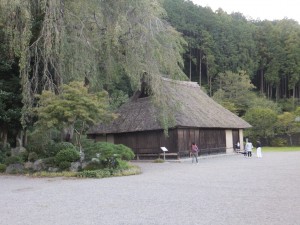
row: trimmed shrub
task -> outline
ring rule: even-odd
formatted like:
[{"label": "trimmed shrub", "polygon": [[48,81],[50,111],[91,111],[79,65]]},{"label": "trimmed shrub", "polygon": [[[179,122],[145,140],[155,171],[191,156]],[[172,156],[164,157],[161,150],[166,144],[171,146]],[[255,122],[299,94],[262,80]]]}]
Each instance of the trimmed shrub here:
[{"label": "trimmed shrub", "polygon": [[61,150],[56,154],[55,159],[58,164],[61,162],[67,161],[68,162],[74,162],[80,159],[80,155],[78,151],[76,149],[72,148],[69,148]]},{"label": "trimmed shrub", "polygon": [[59,168],[62,170],[66,170],[70,168],[71,164],[72,163],[67,161],[63,161],[59,163]]},{"label": "trimmed shrub", "polygon": [[48,167],[56,167],[57,166],[56,162],[55,157],[47,157],[49,158],[44,158],[43,160],[44,164]]},{"label": "trimmed shrub", "polygon": [[100,162],[99,162],[92,161],[88,163],[84,168],[84,170],[96,170],[103,169],[104,167],[102,163]]},{"label": "trimmed shrub", "polygon": [[117,145],[111,143],[103,142],[97,142],[93,143],[89,143],[89,146],[84,148],[85,158],[88,161],[98,156],[96,155],[99,154],[99,159],[104,161],[108,161],[112,158],[118,158],[124,160],[130,160],[134,158],[134,154],[132,150],[124,145],[121,144]]},{"label": "trimmed shrub", "polygon": [[56,156],[58,152],[59,152],[64,149],[72,149],[76,150],[76,148],[72,143],[68,142],[64,142],[54,143],[54,142],[50,144],[51,145],[46,146],[46,156],[49,157]]},{"label": "trimmed shrub", "polygon": [[6,165],[5,164],[1,164],[0,162],[0,173],[2,173],[6,171]]},{"label": "trimmed shrub", "polygon": [[8,165],[18,163],[22,163],[23,162],[21,158],[18,156],[9,156],[11,157],[7,157],[5,160],[5,164]]},{"label": "trimmed shrub", "polygon": [[38,156],[36,152],[30,152],[28,155],[28,161],[33,162],[37,160],[38,158]]}]

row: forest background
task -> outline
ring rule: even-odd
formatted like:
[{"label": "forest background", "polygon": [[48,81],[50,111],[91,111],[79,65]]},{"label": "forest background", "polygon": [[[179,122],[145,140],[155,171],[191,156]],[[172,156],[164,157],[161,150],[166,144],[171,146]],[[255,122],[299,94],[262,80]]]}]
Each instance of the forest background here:
[{"label": "forest background", "polygon": [[[160,86],[160,77],[195,81],[215,100],[250,123],[254,127],[245,132],[247,136],[268,139],[268,144],[279,145],[294,144],[291,137],[299,132],[300,110],[300,27],[298,22],[288,19],[272,21],[249,21],[240,13],[227,14],[221,8],[214,12],[210,8],[198,6],[189,1],[179,0],[92,0],[88,1],[72,0],[0,0],[0,142],[12,145],[27,145],[28,137],[43,133],[52,136],[55,129],[62,131],[62,139],[66,140],[73,137],[73,131],[83,134],[91,124],[111,119],[115,115],[107,113],[116,109],[130,97],[140,86],[141,79],[146,79],[150,84],[154,103],[161,107],[161,122],[166,130],[171,124],[171,112],[167,107],[167,100]],[[90,99],[89,105],[95,104],[100,110],[77,106],[81,102],[87,103],[86,99]],[[289,137],[289,143],[277,136],[284,135]],[[81,109],[73,113],[75,107]]]}]

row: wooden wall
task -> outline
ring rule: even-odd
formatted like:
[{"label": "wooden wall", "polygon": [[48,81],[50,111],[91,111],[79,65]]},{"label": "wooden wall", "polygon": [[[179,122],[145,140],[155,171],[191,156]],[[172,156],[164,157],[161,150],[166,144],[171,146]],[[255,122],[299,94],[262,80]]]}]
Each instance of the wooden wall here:
[{"label": "wooden wall", "polygon": [[226,151],[226,138],[225,129],[209,129],[189,128],[179,128],[178,131],[178,142],[179,152],[183,152],[181,153],[184,154],[189,151],[191,146],[192,142],[195,142],[198,146],[200,150],[200,154],[208,154],[225,153]]},{"label": "wooden wall", "polygon": [[178,152],[177,149],[177,139],[176,130],[170,130],[169,133],[169,137],[165,137],[165,136],[162,130],[159,130],[155,131],[147,131],[139,132],[125,133],[115,134],[114,138],[115,144],[123,144],[129,147],[133,150],[135,154],[162,153],[162,151],[159,147],[165,147],[167,148],[169,153],[174,153]]},{"label": "wooden wall", "polygon": [[[157,154],[162,153],[161,147],[165,146],[168,150],[168,153],[178,153],[180,157],[189,155],[190,148],[192,142],[195,142],[198,146],[200,150],[200,155],[210,154],[225,153],[226,151],[226,138],[225,129],[210,129],[188,128],[178,128],[169,130],[169,136],[165,137],[163,130],[150,131],[123,133],[114,134],[114,144],[123,144],[129,147],[133,150],[135,154]],[[97,140],[97,137],[92,136]]]}]

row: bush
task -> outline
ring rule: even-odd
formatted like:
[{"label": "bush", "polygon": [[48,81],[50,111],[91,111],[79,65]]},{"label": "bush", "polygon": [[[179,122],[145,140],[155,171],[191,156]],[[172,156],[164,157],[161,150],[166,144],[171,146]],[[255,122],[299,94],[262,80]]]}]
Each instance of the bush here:
[{"label": "bush", "polygon": [[287,140],[286,140],[282,138],[275,138],[271,140],[270,145],[274,147],[282,147],[287,146]]},{"label": "bush", "polygon": [[59,163],[59,168],[62,170],[66,170],[70,168],[71,164],[72,163],[67,161],[63,161]]},{"label": "bush", "polygon": [[55,142],[52,143],[45,147],[47,148],[46,149],[45,152],[47,157],[51,157],[56,156],[58,152],[64,149],[72,149],[76,150],[76,148],[72,143],[68,142],[64,142],[54,143]]},{"label": "bush", "polygon": [[110,177],[111,175],[111,174],[110,170],[106,169],[102,169],[104,170],[87,170],[80,172],[79,171],[77,175],[78,177],[87,178],[99,178]]},{"label": "bush", "polygon": [[69,148],[61,150],[56,154],[55,159],[58,164],[61,162],[65,162],[63,161],[70,162],[74,162],[80,159],[80,155],[78,151],[73,148]]},{"label": "bush", "polygon": [[1,164],[0,162],[0,173],[2,173],[6,171],[6,165],[5,164]]},{"label": "bush", "polygon": [[49,158],[44,158],[43,160],[44,164],[48,167],[56,167],[57,166],[56,162],[55,157],[47,157]]},{"label": "bush", "polygon": [[[108,161],[112,159],[118,158],[124,160],[130,160],[134,158],[134,154],[132,150],[124,145],[121,144],[117,145],[111,143],[103,142],[97,142],[93,143],[89,143],[89,145],[84,147],[85,159],[86,160],[88,161],[96,157],[103,161]],[[97,157],[97,154],[99,154],[99,157]]]},{"label": "bush", "polygon": [[38,156],[36,152],[30,152],[28,155],[28,161],[33,162],[37,160],[38,158]]},{"label": "bush", "polygon": [[11,150],[9,144],[4,145],[1,141],[0,144],[0,163],[4,163],[6,158],[9,156],[10,156],[11,152]]},{"label": "bush", "polygon": [[21,158],[18,156],[9,156],[11,157],[7,157],[5,160],[5,164],[8,165],[18,163],[22,163],[23,162]]},{"label": "bush", "polygon": [[103,169],[104,167],[102,163],[100,162],[99,162],[92,161],[88,163],[84,168],[84,170],[96,170]]}]

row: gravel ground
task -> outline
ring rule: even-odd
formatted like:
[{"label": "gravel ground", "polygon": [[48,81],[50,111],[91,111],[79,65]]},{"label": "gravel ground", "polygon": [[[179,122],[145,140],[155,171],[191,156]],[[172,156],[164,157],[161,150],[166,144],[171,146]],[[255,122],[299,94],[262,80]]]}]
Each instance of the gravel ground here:
[{"label": "gravel ground", "polygon": [[236,155],[200,158],[199,164],[192,164],[190,159],[177,162],[156,163],[136,162],[143,170],[143,174],[134,176],[99,179],[34,178],[19,176],[0,176],[0,225],[123,225],[149,225],[153,224],[189,225],[204,224],[215,225],[300,225],[300,152],[290,152],[288,153],[265,153],[261,160],[255,157],[247,158],[242,155]]}]

